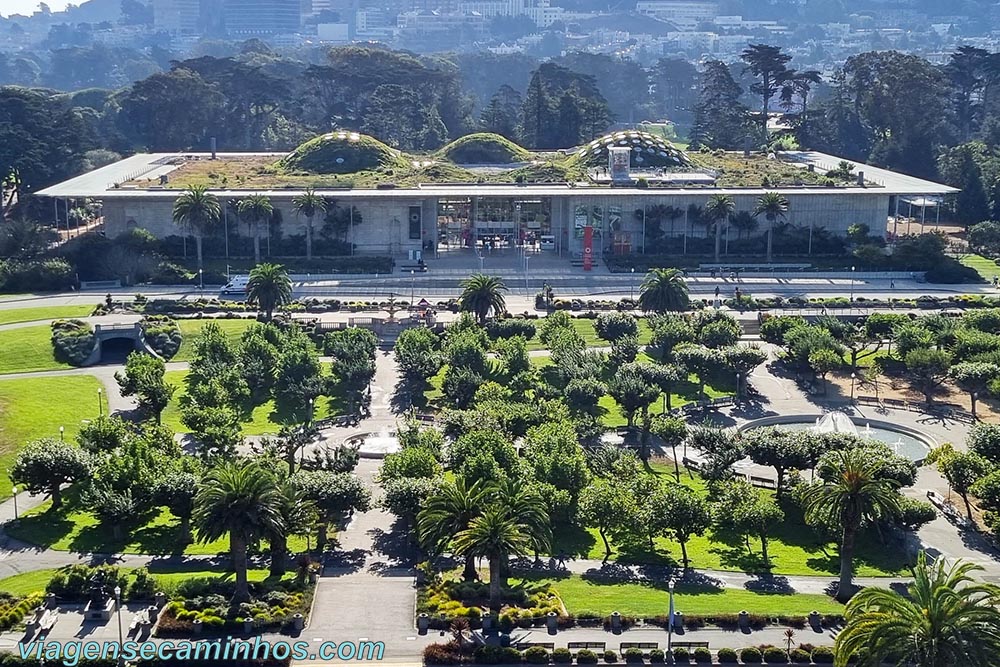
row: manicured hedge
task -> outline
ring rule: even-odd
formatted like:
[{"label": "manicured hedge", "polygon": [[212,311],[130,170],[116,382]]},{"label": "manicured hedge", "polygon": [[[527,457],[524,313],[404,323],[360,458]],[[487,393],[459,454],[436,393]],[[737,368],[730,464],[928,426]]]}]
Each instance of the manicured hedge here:
[{"label": "manicured hedge", "polygon": [[81,320],[75,319],[71,320],[57,320],[51,324],[52,334],[51,339],[56,359],[72,365],[79,366],[85,362],[92,352],[96,343],[96,337],[91,326]]}]

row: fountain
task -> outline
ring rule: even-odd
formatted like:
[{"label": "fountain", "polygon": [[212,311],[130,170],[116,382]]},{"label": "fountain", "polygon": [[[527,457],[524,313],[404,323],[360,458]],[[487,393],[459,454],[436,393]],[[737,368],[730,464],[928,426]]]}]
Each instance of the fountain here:
[{"label": "fountain", "polygon": [[856,425],[846,413],[839,411],[833,411],[816,419],[815,425],[811,430],[814,432],[823,434],[830,433],[841,433],[856,436],[860,435]]},{"label": "fountain", "polygon": [[374,458],[381,459],[390,454],[399,452],[401,448],[395,432],[384,427],[377,433],[365,433],[352,436],[346,440],[347,445],[358,446],[359,455],[364,458]]}]

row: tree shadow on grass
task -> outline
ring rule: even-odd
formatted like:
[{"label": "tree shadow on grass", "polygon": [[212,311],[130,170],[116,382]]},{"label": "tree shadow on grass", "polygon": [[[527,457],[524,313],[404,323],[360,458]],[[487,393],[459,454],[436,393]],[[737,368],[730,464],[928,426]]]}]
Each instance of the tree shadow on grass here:
[{"label": "tree shadow on grass", "polygon": [[596,538],[584,528],[574,524],[564,524],[553,527],[552,554],[557,556],[562,555],[574,558],[589,558],[591,551],[598,542]]},{"label": "tree shadow on grass", "polygon": [[17,540],[43,548],[49,548],[64,538],[72,531],[75,524],[68,516],[69,512],[65,508],[58,511],[50,510],[46,512],[22,517],[14,524],[7,527],[5,531],[9,536]]}]

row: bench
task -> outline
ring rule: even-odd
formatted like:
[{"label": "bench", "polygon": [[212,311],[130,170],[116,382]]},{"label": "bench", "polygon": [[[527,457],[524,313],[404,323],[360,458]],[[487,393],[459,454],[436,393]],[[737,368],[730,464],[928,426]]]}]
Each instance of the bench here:
[{"label": "bench", "polygon": [[414,264],[412,265],[401,265],[399,268],[402,273],[407,273],[411,271],[418,273],[425,273],[429,271],[426,265],[420,265]]},{"label": "bench", "polygon": [[682,648],[690,650],[700,648],[709,648],[709,641],[671,641],[671,648]]},{"label": "bench", "polygon": [[606,642],[568,642],[567,647],[569,651],[577,650],[581,650],[585,649],[590,650],[602,651],[606,650]]},{"label": "bench", "polygon": [[58,619],[58,614],[47,610],[39,622],[39,633],[44,633],[50,631],[56,623]]},{"label": "bench", "polygon": [[555,644],[551,642],[521,642],[514,645],[517,650],[523,651],[533,647],[541,647],[551,652],[555,649]]},{"label": "bench", "polygon": [[658,642],[621,642],[619,648],[619,652],[622,657],[624,657],[626,652],[630,649],[637,649],[646,652],[653,650],[658,649]]}]

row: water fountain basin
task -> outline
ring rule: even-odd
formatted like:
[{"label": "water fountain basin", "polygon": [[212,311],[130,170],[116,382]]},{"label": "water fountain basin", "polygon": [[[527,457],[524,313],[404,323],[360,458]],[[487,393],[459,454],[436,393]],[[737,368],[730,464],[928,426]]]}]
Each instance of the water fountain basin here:
[{"label": "water fountain basin", "polygon": [[385,429],[377,433],[362,433],[350,436],[345,441],[347,445],[358,447],[359,456],[363,458],[382,459],[390,454],[399,452],[401,448],[395,431]]}]

